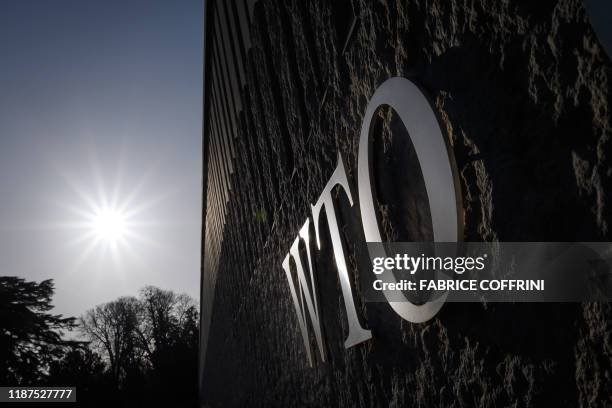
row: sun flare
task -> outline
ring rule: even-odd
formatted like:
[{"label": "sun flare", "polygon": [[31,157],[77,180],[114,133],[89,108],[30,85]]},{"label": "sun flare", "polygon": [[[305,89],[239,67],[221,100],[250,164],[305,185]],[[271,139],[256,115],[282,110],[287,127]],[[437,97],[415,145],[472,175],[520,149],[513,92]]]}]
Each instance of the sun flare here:
[{"label": "sun flare", "polygon": [[[124,171],[124,158],[128,153],[118,152],[118,163],[101,166],[97,157],[95,148],[92,148],[89,159],[90,173],[73,171],[64,167],[62,163],[57,163],[56,168],[60,177],[64,180],[71,195],[61,199],[54,197],[50,199],[62,210],[62,220],[51,222],[50,226],[71,232],[70,236],[66,235],[65,246],[71,253],[73,261],[72,271],[80,270],[84,265],[102,265],[111,266],[117,270],[138,270],[147,264],[150,251],[162,252],[166,249],[158,241],[160,229],[166,224],[158,218],[159,204],[170,194],[165,192],[152,194],[152,177],[157,172],[155,168],[146,169],[140,176],[127,177]],[[106,267],[105,271],[112,270]]]},{"label": "sun flare", "polygon": [[93,231],[99,239],[108,242],[115,242],[121,239],[126,235],[127,229],[126,218],[120,211],[113,209],[107,209],[97,212],[94,216],[92,222],[92,227]]}]

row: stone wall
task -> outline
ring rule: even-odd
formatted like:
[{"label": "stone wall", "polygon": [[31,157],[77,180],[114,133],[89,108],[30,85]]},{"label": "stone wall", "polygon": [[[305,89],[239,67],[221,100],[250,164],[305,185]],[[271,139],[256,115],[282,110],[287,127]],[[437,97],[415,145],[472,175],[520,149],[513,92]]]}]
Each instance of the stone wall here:
[{"label": "stone wall", "polygon": [[[612,143],[610,61],[591,28],[581,0],[448,0],[368,1],[264,0],[256,3],[252,20],[243,110],[235,146],[237,156],[230,199],[228,203],[203,380],[204,406],[227,406],[612,406],[612,311],[609,304],[446,304],[435,318],[421,325],[404,321],[384,303],[365,303],[359,293],[359,270],[364,271],[364,241],[357,204],[352,209],[343,193],[337,199],[350,274],[355,278],[355,302],[373,339],[344,350],[347,321],[328,236],[324,238],[315,263],[328,361],[309,367],[282,261],[336,165],[338,152],[342,155],[354,188],[360,127],[367,103],[377,86],[394,75],[412,79],[429,97],[448,137],[460,175],[465,241],[611,241]],[[430,238],[426,202],[403,130],[391,110],[382,110],[376,133],[378,166],[394,184],[380,180],[379,208],[387,239]]]}]

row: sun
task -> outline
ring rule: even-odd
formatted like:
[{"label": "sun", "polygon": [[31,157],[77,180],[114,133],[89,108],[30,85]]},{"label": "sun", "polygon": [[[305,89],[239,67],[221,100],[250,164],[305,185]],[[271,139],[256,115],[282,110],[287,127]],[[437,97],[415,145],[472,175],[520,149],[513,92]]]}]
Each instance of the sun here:
[{"label": "sun", "polygon": [[124,238],[128,230],[127,226],[126,217],[119,210],[110,208],[112,209],[103,209],[96,212],[93,217],[91,226],[93,231],[99,240],[111,243],[113,243]]},{"label": "sun", "polygon": [[[61,230],[62,247],[67,251],[67,259],[71,260],[70,272],[75,273],[86,265],[103,273],[115,272],[119,275],[134,268],[134,271],[142,271],[149,262],[149,255],[152,251],[163,254],[166,249],[159,240],[160,228],[164,228],[169,222],[159,218],[162,203],[172,192],[158,191],[153,179],[157,172],[156,166],[138,170],[143,172],[126,174],[125,169],[128,153],[122,149],[111,157],[118,159],[116,163],[105,163],[103,167],[98,158],[95,144],[87,147],[89,156],[79,170],[66,168],[64,162],[51,163],[65,184],[61,190],[64,195],[48,197],[49,202],[57,206],[60,219],[47,221],[48,228]],[[91,171],[87,173],[87,163]]]}]

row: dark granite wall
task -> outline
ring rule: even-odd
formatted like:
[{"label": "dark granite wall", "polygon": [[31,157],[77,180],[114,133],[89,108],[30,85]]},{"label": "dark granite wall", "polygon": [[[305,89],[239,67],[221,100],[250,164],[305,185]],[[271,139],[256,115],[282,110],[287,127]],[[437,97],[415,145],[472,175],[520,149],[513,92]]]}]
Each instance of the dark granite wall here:
[{"label": "dark granite wall", "polygon": [[[344,349],[347,321],[328,238],[323,240],[323,250],[315,254],[324,333],[329,361],[309,367],[281,262],[336,165],[338,151],[344,157],[353,188],[360,127],[368,100],[378,85],[391,76],[404,76],[419,84],[431,99],[452,146],[460,174],[466,241],[611,241],[612,142],[610,62],[592,30],[580,0],[463,0],[357,1],[269,0],[256,3],[251,30],[253,47],[249,50],[245,102],[236,142],[237,158],[221,253],[203,382],[205,406],[612,406],[612,311],[609,304],[447,304],[433,320],[420,325],[401,320],[386,304],[364,303],[356,284],[355,302],[374,338],[355,347]],[[381,186],[380,209],[386,235],[391,239],[428,237],[426,201],[418,180],[397,166],[407,154],[403,130],[391,111],[381,111],[377,134],[377,167],[393,176],[394,185]],[[364,250],[356,189],[352,190],[356,204],[352,209],[343,194],[337,198],[350,272],[358,283]],[[348,39],[354,11],[358,22]]]}]

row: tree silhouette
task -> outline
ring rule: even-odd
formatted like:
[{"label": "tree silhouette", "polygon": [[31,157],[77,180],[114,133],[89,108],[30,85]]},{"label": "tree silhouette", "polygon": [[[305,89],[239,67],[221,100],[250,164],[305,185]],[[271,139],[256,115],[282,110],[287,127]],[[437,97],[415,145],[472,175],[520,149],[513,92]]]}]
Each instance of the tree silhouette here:
[{"label": "tree silhouette", "polygon": [[184,331],[191,319],[197,320],[197,313],[193,300],[186,295],[179,295],[171,291],[161,289],[151,286],[147,286],[140,291],[141,317],[139,327],[140,344],[146,349],[148,356],[153,367],[158,367],[161,362],[160,358],[169,353],[174,348],[186,340]]},{"label": "tree silhouette", "polygon": [[198,317],[196,302],[188,296],[150,286],[143,288],[138,297],[122,297],[92,309],[79,319],[81,331],[89,342],[65,340],[61,336],[77,326],[75,319],[49,313],[54,289],[52,281],[28,282],[18,277],[0,277],[0,386],[77,386],[79,406],[97,407],[116,406],[162,406],[184,407],[197,405]]},{"label": "tree silhouette", "polygon": [[54,286],[52,280],[45,280],[39,283],[25,280],[20,277],[0,277],[0,384],[9,386],[38,384],[43,379],[51,362],[61,356],[67,348],[77,346],[79,342],[62,339],[62,332],[72,330],[75,326],[75,318],[65,318],[61,315],[56,315],[48,313],[52,308],[51,299],[54,292]]},{"label": "tree silhouette", "polygon": [[114,301],[98,306],[87,312],[80,320],[82,330],[96,350],[107,356],[111,375],[116,384],[120,385],[122,380],[141,357],[139,351],[136,347],[138,328],[137,330],[140,305],[135,297],[121,297]]},{"label": "tree silhouette", "polygon": [[141,289],[139,298],[124,297],[91,309],[80,319],[82,332],[90,341],[90,347],[100,352],[108,364],[108,371],[113,380],[114,388],[120,391],[120,399],[125,406],[147,403],[172,406],[196,406],[197,399],[198,313],[195,301],[187,296],[149,286]]},{"label": "tree silhouette", "polygon": [[76,387],[78,406],[97,407],[105,407],[112,406],[117,397],[114,391],[114,385],[111,376],[106,372],[105,365],[100,355],[91,350],[86,346],[72,347],[62,358],[54,361],[50,365],[47,380],[44,386],[56,386],[60,387],[71,386]]},{"label": "tree silhouette", "polygon": [[139,327],[145,341],[143,345],[148,350],[147,354],[151,365],[150,380],[154,388],[172,390],[172,392],[160,393],[159,397],[161,402],[177,404],[177,396],[185,401],[195,402],[197,398],[197,390],[198,326],[198,312],[194,301],[186,295],[181,295],[154,287],[148,286],[141,290],[140,297],[142,316]]}]

